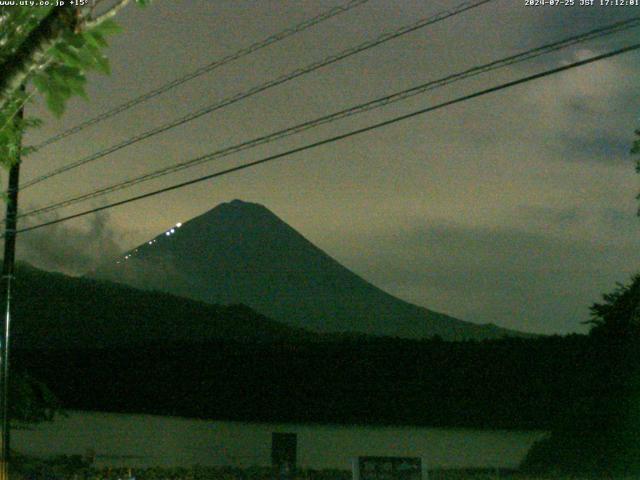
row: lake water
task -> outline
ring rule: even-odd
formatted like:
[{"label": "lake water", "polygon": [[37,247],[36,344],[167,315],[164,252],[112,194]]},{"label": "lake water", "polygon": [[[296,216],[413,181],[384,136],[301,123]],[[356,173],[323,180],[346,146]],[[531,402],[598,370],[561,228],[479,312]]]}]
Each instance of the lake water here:
[{"label": "lake water", "polygon": [[320,469],[325,468],[350,469],[351,459],[358,456],[420,456],[428,469],[445,468],[517,468],[534,442],[546,434],[539,431],[515,431],[405,427],[390,427],[231,422],[225,421],[208,421],[171,417],[74,411],[49,423],[43,423],[27,430],[15,430],[12,435],[12,447],[20,452],[40,456],[84,454],[89,448],[96,452],[96,466],[114,466],[137,467],[158,466],[227,465],[243,467],[271,465],[271,436],[273,432],[296,433],[298,438],[297,455],[298,467]]}]

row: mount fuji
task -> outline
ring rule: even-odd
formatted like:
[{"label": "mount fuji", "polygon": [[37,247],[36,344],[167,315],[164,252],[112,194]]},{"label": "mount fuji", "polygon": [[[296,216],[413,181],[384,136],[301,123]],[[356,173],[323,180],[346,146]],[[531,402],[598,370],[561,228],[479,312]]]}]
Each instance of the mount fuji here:
[{"label": "mount fuji", "polygon": [[344,332],[391,336],[405,338],[426,338],[438,335],[446,340],[487,339],[508,336],[529,336],[523,333],[504,329],[491,324],[477,324],[457,319],[401,300],[376,287],[339,263],[262,205],[235,200],[220,205],[203,214],[160,234],[126,253],[119,258],[110,260],[91,273],[92,277],[124,283],[137,288],[162,291],[189,298],[215,304],[244,304],[273,319],[297,327],[328,333]]}]

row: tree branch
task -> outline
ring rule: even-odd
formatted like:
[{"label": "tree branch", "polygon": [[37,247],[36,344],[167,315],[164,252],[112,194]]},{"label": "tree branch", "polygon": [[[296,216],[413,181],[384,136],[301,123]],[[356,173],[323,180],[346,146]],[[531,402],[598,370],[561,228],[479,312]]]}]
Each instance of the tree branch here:
[{"label": "tree branch", "polygon": [[106,11],[95,18],[84,23],[84,27],[88,29],[92,28],[117,15],[118,12],[127,6],[130,2],[130,0],[119,0]]},{"label": "tree branch", "polygon": [[34,28],[20,45],[13,55],[0,65],[0,108],[2,108],[13,94],[25,81],[28,77],[41,63],[45,53],[58,38],[62,31],[72,25],[73,19],[73,11],[68,8],[53,8],[49,14]]}]

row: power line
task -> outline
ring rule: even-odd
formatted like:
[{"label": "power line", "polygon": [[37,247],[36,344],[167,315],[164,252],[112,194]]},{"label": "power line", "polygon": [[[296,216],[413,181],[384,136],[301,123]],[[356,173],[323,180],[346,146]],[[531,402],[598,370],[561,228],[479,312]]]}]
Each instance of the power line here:
[{"label": "power line", "polygon": [[369,1],[370,0],[352,0],[344,5],[335,7],[306,20],[294,26],[281,31],[249,46],[214,61],[148,92],[127,101],[113,108],[47,139],[34,147],[38,150],[52,144],[125,111],[141,103],[148,101],[189,81],[215,70],[224,65],[267,47],[331,18],[346,12]]},{"label": "power line", "polygon": [[551,69],[469,94],[406,114],[399,116],[358,129],[270,156],[210,174],[177,184],[106,205],[63,217],[36,225],[19,229],[18,233],[26,232],[77,218],[164,193],[252,167],[275,160],[364,133],[411,118],[492,93],[581,66],[640,49],[640,42],[632,45],[563,66]]},{"label": "power line", "polygon": [[640,16],[618,22],[554,42],[476,67],[435,80],[324,116],[266,135],[176,164],[87,193],[31,210],[20,215],[21,218],[53,211],[90,199],[95,198],[151,180],[264,144],[268,143],[347,117],[376,109],[455,82],[490,71],[509,66],[583,42],[640,26]]},{"label": "power line", "polygon": [[165,124],[130,138],[79,160],[53,170],[21,185],[22,190],[58,175],[104,157],[121,149],[179,126],[249,97],[297,78],[361,52],[372,48],[391,40],[480,6],[495,0],[477,0],[473,2],[465,2],[450,10],[443,11],[432,16],[421,19],[409,25],[383,34],[378,37],[330,56],[267,82],[254,87],[247,91],[236,94]]}]

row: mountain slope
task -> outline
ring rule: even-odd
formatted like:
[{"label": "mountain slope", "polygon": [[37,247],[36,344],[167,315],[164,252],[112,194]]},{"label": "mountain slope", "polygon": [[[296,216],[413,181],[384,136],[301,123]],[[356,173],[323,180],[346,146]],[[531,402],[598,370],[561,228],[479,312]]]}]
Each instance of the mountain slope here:
[{"label": "mountain slope", "polygon": [[248,342],[297,341],[314,339],[316,335],[272,321],[242,305],[226,306],[208,304],[160,292],[150,292],[111,282],[71,277],[61,274],[42,271],[21,263],[16,276],[12,345],[17,348],[55,349],[76,348],[92,349],[109,347],[170,346],[177,343],[190,344],[212,341],[233,341]]},{"label": "mountain slope", "polygon": [[477,325],[404,302],[381,290],[344,267],[310,242],[262,205],[235,200],[223,204],[157,237],[134,249],[121,258],[110,261],[101,266],[92,276],[128,284],[139,288],[159,290],[211,303],[228,304],[243,303],[270,317],[294,326],[325,332],[351,331],[410,338],[421,338],[438,335],[448,340],[481,339],[520,334],[490,325]]}]

